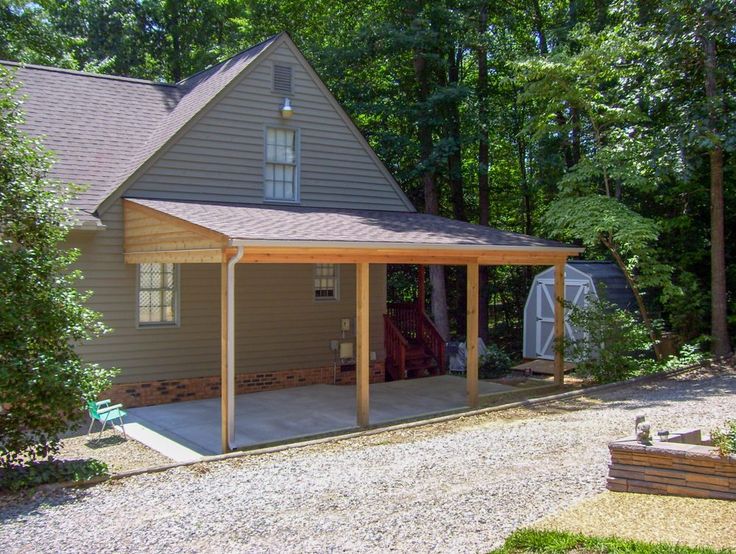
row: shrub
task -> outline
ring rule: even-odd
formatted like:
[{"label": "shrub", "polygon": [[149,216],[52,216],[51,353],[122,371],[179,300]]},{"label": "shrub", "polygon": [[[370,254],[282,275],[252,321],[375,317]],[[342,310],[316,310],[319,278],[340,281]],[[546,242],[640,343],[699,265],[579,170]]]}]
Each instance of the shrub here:
[{"label": "shrub", "polygon": [[500,348],[494,344],[487,345],[487,352],[479,359],[479,374],[480,378],[486,379],[499,377],[505,374],[509,371],[512,362],[510,357]]},{"label": "shrub", "polygon": [[692,342],[683,345],[678,353],[662,360],[643,360],[640,367],[642,373],[656,373],[678,369],[699,364],[707,360],[709,356],[702,350],[702,343],[707,339],[703,338],[699,338]]},{"label": "shrub", "polygon": [[722,456],[732,455],[736,455],[736,419],[732,419],[726,421],[723,429],[719,428],[714,429],[711,433],[712,444],[717,448]]},{"label": "shrub", "polygon": [[569,311],[569,323],[580,332],[580,336],[574,339],[565,339],[563,347],[567,358],[576,361],[576,372],[586,377],[591,377],[602,383],[623,380],[638,372],[640,363],[652,352],[652,343],[647,328],[630,312],[619,308],[614,304],[604,299],[588,296],[586,305],[582,307],[566,303],[566,307]]},{"label": "shrub", "polygon": [[109,475],[108,465],[98,460],[71,460],[67,461],[49,460],[40,462],[35,462],[25,465],[0,468],[0,490],[5,490],[13,492],[49,483],[72,481],[77,482],[85,482],[95,477]]},{"label": "shrub", "polygon": [[93,398],[109,386],[112,372],[83,362],[75,352],[74,343],[96,337],[106,331],[98,314],[83,305],[88,296],[73,286],[82,274],[70,267],[78,257],[77,251],[60,248],[72,224],[73,214],[67,206],[72,190],[46,177],[51,164],[49,156],[38,141],[31,139],[19,130],[22,118],[10,75],[7,71],[0,69],[0,468],[8,468],[46,458],[58,450],[59,436],[80,421],[85,398]]}]

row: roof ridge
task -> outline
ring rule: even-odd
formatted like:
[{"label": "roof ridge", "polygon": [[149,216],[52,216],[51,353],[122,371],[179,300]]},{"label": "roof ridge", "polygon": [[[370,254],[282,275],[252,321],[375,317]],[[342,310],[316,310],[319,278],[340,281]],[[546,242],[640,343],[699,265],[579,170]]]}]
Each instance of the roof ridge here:
[{"label": "roof ridge", "polygon": [[77,76],[119,81],[156,86],[176,88],[176,84],[148,80],[122,76],[106,74],[88,72],[56,67],[25,63],[6,60],[0,60],[0,65],[4,65],[22,68],[74,75]]},{"label": "roof ridge", "polygon": [[235,58],[262,46],[267,43],[278,38],[286,32],[281,32],[265,39],[256,44],[238,52],[204,69],[198,71],[182,79],[175,84],[177,87],[186,85],[188,81],[202,74],[210,71],[234,59]]}]

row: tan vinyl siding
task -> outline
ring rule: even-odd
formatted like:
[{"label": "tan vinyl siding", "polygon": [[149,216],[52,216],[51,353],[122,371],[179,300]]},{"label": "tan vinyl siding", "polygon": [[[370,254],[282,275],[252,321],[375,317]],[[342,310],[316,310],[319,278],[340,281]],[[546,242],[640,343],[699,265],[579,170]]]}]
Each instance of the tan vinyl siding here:
[{"label": "tan vinyl siding", "polygon": [[[263,203],[264,135],[266,127],[288,127],[300,130],[300,204],[304,206],[411,211],[385,173],[334,108],[286,44],[282,44],[269,56],[261,62],[203,115],[182,137],[157,159],[126,192],[127,196],[148,198],[219,202]],[[280,118],[279,109],[284,97],[272,91],[274,63],[293,67],[293,93],[290,97],[295,115],[288,122]]]},{"label": "tan vinyl siding", "polygon": [[[104,216],[105,231],[95,232],[75,231],[68,244],[83,250],[78,265],[86,276],[80,288],[96,291],[88,305],[104,314],[104,322],[115,330],[108,335],[79,346],[80,353],[88,361],[122,369],[118,383],[217,375],[220,367],[220,268],[218,264],[184,264],[180,266],[181,296],[180,327],[136,328],[136,266],[123,263],[122,208],[118,200]],[[313,265],[240,264],[236,272],[236,367],[238,371],[266,371],[327,366],[332,364],[333,356],[329,349],[329,340],[339,338],[340,317],[355,317],[354,285],[354,266],[341,265],[340,301],[334,302],[317,302],[313,300]],[[371,349],[383,360],[383,338],[382,315],[385,311],[386,295],[385,265],[373,265],[371,271]]]}]

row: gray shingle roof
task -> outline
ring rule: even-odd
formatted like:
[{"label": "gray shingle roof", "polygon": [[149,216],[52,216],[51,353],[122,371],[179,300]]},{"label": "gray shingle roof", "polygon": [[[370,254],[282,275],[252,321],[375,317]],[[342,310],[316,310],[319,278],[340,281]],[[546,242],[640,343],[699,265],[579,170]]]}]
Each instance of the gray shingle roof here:
[{"label": "gray shingle roof", "polygon": [[382,243],[400,245],[433,246],[440,247],[444,245],[505,249],[534,248],[575,248],[562,243],[415,212],[372,211],[364,210],[338,210],[331,208],[311,208],[299,207],[199,203],[127,198],[132,202],[222,234],[231,239],[246,241],[311,242],[328,242],[336,247],[340,243]]},{"label": "gray shingle roof", "polygon": [[202,72],[196,74],[174,85],[119,77],[101,75],[0,61],[5,66],[16,71],[16,81],[21,85],[20,94],[25,95],[23,109],[26,115],[25,129],[33,136],[43,136],[46,147],[55,152],[57,161],[52,170],[52,178],[89,186],[74,203],[82,220],[95,220],[93,213],[102,202],[122,185],[128,178],[245,69],[266,48],[276,40],[276,36]]}]

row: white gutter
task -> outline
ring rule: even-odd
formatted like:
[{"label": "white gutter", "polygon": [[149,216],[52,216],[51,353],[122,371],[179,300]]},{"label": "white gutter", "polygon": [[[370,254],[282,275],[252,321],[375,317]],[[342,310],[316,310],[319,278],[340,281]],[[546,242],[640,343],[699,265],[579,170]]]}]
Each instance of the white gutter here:
[{"label": "white gutter", "polygon": [[233,448],[235,429],[235,370],[234,366],[235,360],[235,335],[234,331],[235,321],[235,293],[234,289],[235,279],[235,269],[236,265],[242,258],[244,254],[244,246],[238,246],[236,254],[228,261],[227,272],[227,379],[228,401],[228,421],[227,440],[229,448]]},{"label": "white gutter", "polygon": [[381,242],[334,241],[282,240],[257,240],[232,238],[229,242],[230,246],[261,247],[285,247],[289,248],[314,247],[341,249],[339,248],[375,249],[384,250],[388,249],[405,250],[445,250],[450,249],[465,252],[537,252],[541,250],[551,253],[561,253],[578,254],[583,252],[586,248],[567,246],[556,247],[544,246],[514,246],[498,245],[456,244],[452,243],[444,244]]}]

